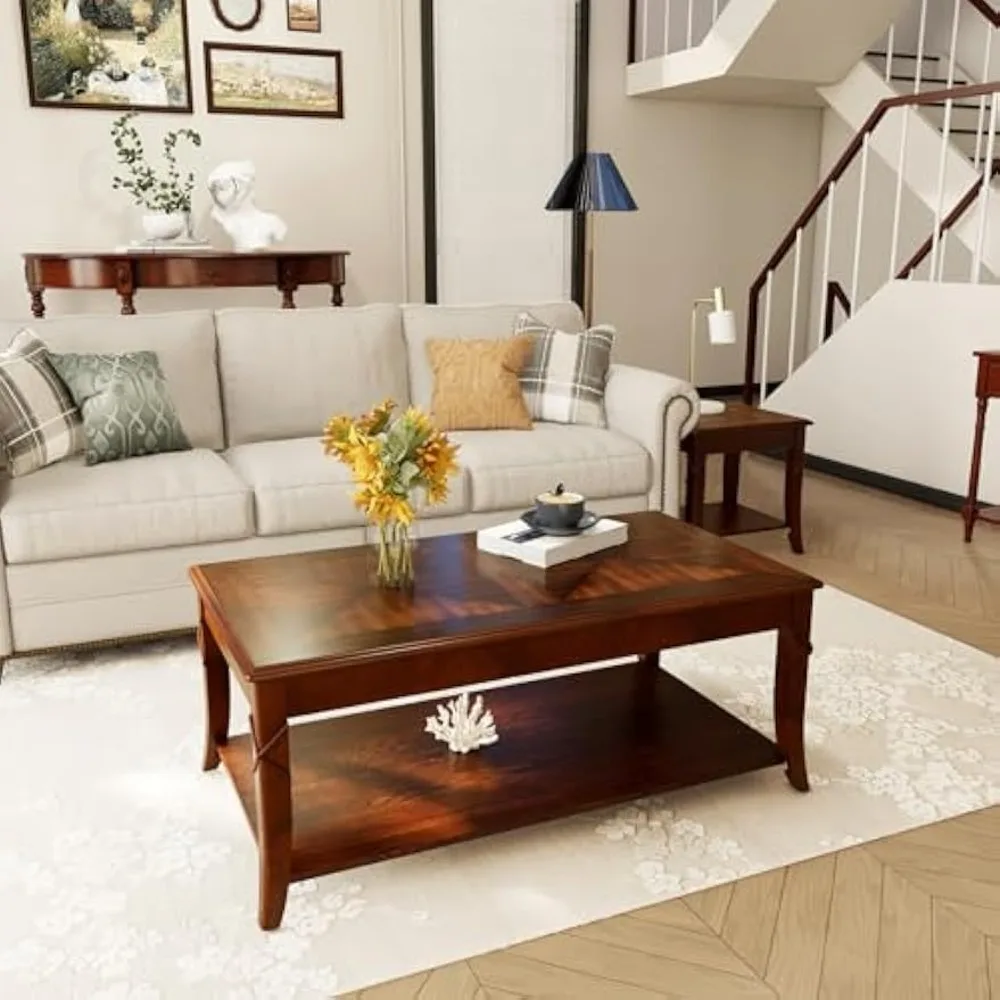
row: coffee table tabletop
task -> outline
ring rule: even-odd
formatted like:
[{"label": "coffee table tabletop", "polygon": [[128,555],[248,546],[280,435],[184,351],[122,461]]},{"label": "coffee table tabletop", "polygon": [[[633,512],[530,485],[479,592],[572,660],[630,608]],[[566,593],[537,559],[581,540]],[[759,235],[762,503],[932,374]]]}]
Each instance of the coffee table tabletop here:
[{"label": "coffee table tabletop", "polygon": [[[378,590],[368,582],[366,549],[354,548],[195,566],[190,572],[202,607],[199,632],[207,692],[206,770],[224,761],[256,834],[260,857],[259,923],[267,929],[279,925],[290,881],[783,762],[794,788],[808,789],[802,737],[813,592],[821,582],[658,512],[625,516],[631,537],[626,545],[544,571],[477,550],[474,534],[422,539],[417,547],[416,586],[412,594]],[[776,743],[752,729],[659,668],[659,651],[666,648],[768,630],[778,631],[775,683]],[[461,758],[422,730],[434,704],[426,702],[288,726],[296,716],[462,687],[482,688],[509,679],[619,657],[632,657],[620,667],[511,685],[486,694],[501,734],[500,743]],[[251,707],[251,734],[229,737],[229,674],[242,686]]]}]

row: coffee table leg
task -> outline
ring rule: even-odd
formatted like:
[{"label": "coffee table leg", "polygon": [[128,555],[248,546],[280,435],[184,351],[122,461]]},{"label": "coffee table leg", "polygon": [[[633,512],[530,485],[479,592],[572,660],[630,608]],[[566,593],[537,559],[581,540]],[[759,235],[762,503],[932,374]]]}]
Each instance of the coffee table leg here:
[{"label": "coffee table leg", "polygon": [[812,593],[792,598],[787,620],[779,627],[774,697],[774,711],[777,743],[787,759],[786,776],[793,787],[804,792],[809,790],[804,747],[804,720],[809,657],[812,649],[810,641],[812,609]]},{"label": "coffee table leg", "polygon": [[218,747],[227,744],[230,712],[230,686],[228,666],[214,637],[202,614],[197,633],[198,644],[201,654],[204,670],[206,701],[206,726],[203,770],[214,770],[220,762]]},{"label": "coffee table leg", "polygon": [[292,817],[289,737],[284,689],[273,684],[255,684],[252,691],[252,708],[251,727],[256,749],[254,762],[259,862],[259,891],[258,922],[263,930],[275,929],[280,925],[286,902],[291,873]]}]

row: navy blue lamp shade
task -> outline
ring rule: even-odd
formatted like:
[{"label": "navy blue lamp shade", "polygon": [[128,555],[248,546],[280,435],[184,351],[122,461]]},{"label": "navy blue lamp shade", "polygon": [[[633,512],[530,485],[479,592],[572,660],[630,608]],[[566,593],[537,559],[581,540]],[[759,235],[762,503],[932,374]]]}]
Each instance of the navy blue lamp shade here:
[{"label": "navy blue lamp shade", "polygon": [[588,152],[576,155],[571,162],[546,205],[546,209],[552,211],[572,211],[580,213],[615,211],[637,211],[637,206],[611,155],[607,153]]}]

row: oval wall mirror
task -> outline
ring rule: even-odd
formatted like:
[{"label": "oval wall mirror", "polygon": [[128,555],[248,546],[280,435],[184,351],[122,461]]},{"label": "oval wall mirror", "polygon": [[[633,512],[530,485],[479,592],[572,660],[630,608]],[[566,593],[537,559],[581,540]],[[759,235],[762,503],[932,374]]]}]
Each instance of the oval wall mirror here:
[{"label": "oval wall mirror", "polygon": [[212,6],[219,21],[226,27],[235,31],[244,31],[249,30],[255,26],[261,17],[263,0],[212,0]]}]

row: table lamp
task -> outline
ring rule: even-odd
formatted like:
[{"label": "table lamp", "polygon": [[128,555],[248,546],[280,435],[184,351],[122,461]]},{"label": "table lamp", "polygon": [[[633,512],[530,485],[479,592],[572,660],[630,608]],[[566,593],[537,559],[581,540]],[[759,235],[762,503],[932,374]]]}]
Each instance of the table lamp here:
[{"label": "table lamp", "polygon": [[[734,345],[737,341],[737,330],[734,312],[725,308],[724,289],[716,286],[712,298],[696,299],[692,307],[689,354],[689,382],[697,387],[695,366],[698,329],[699,306],[710,305],[714,307],[708,314],[709,343],[714,346]],[[721,401],[702,399],[700,403],[700,411],[703,416],[723,414],[727,405]]]},{"label": "table lamp", "polygon": [[586,244],[586,278],[584,294],[584,310],[588,327],[593,324],[594,258],[593,213],[615,211],[637,211],[637,206],[610,153],[602,152],[589,152],[576,155],[567,168],[545,207],[549,211],[571,211],[585,215],[587,223]]}]

